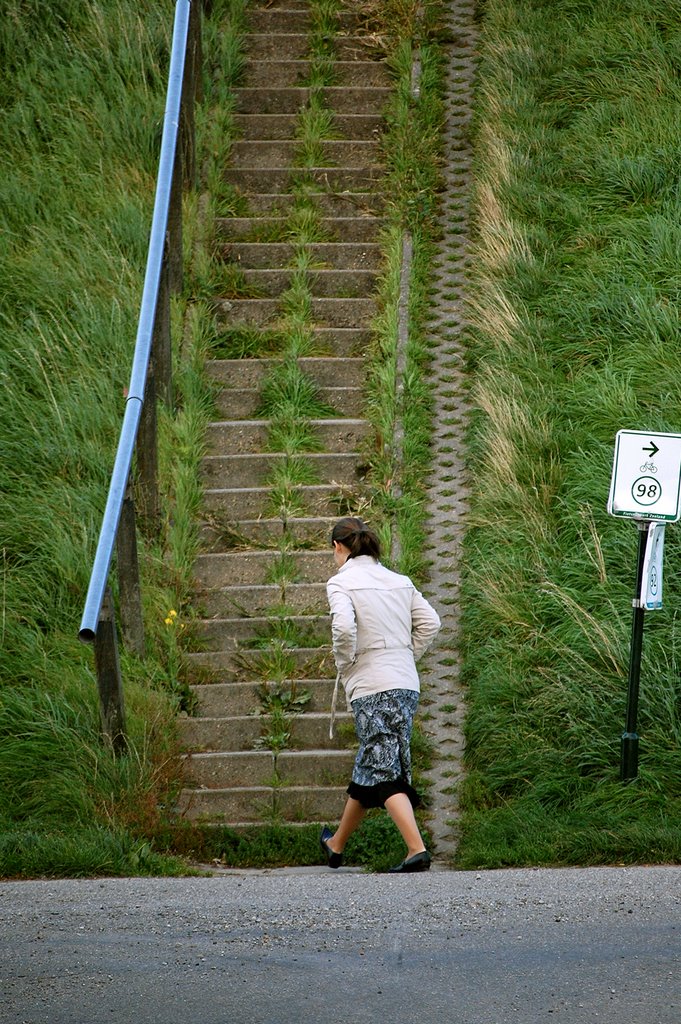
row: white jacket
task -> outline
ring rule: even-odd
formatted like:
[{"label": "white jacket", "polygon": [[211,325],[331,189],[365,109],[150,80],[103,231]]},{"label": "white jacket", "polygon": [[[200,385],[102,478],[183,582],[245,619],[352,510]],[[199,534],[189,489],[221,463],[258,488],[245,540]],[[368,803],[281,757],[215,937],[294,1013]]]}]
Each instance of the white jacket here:
[{"label": "white jacket", "polygon": [[391,571],[367,555],[348,559],[327,584],[327,593],[331,614],[333,653],[339,677],[344,686],[348,703],[355,699],[388,690],[401,688],[419,691],[420,687],[415,663],[434,639],[440,627],[439,616],[407,577]]}]

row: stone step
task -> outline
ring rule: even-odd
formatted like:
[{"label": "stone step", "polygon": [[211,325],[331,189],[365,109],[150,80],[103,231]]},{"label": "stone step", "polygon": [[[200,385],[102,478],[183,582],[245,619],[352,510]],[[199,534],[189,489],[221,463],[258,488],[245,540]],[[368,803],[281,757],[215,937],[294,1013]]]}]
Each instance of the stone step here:
[{"label": "stone step", "polygon": [[[178,725],[180,741],[185,748],[194,752],[215,751],[243,751],[255,749],[263,744],[267,734],[268,718],[265,714],[219,718],[179,718]],[[339,737],[329,738],[330,712],[320,713],[312,712],[288,717],[284,727],[289,735],[287,745],[291,749],[339,749]],[[343,711],[336,715],[337,723],[352,723],[352,715]]]},{"label": "stone step", "polygon": [[[282,360],[274,358],[244,358],[246,359],[210,360],[206,362],[206,371],[211,380],[225,388],[260,388],[264,381],[282,365]],[[302,372],[311,378],[318,387],[331,388],[342,382],[346,387],[357,388],[362,386],[365,375],[364,360],[360,358],[302,357],[296,360]]]},{"label": "stone step", "polygon": [[[269,454],[246,454],[231,456],[207,456],[202,461],[202,480],[208,489],[260,487],[268,485],[277,469],[283,470],[291,458],[282,453]],[[359,454],[351,452],[344,454],[315,453],[296,457],[296,464],[308,468],[313,478],[323,484],[340,483],[350,487],[359,484],[366,474],[367,467]]]},{"label": "stone step", "polygon": [[[306,88],[268,88],[238,88],[233,91],[236,111],[243,114],[249,113],[262,114],[295,114],[309,105],[313,91]],[[329,87],[314,91],[315,95],[321,94],[324,106],[338,114],[345,113],[355,115],[359,112],[365,115],[378,114],[385,108],[392,94],[392,89],[385,87]]]},{"label": "stone step", "polygon": [[[291,222],[284,217],[265,217],[219,218],[216,223],[217,235],[230,239],[244,239],[256,243],[273,245],[278,243],[267,239],[277,239],[282,245],[287,244],[280,241],[292,235]],[[369,215],[357,217],[340,217],[320,218],[318,222],[319,228],[325,238],[330,240],[326,243],[315,243],[329,245],[355,244],[364,245],[375,243],[385,225],[384,219]]]},{"label": "stone step", "polygon": [[[192,691],[198,701],[198,717],[216,718],[252,715],[260,706],[260,692],[263,684],[255,681],[228,683],[200,684],[193,687]],[[291,688],[296,695],[309,695],[309,701],[305,707],[306,712],[329,713],[331,705],[334,683],[333,679],[310,679],[302,681],[287,680],[280,684],[282,688]]]},{"label": "stone step", "polygon": [[[244,454],[267,451],[271,420],[225,420],[208,423],[206,438],[208,454],[228,455],[233,454]],[[343,419],[312,419],[306,421],[311,432],[318,441],[321,449],[330,452],[354,451],[363,443],[370,434],[371,426],[367,420],[347,418]]]},{"label": "stone step", "polygon": [[[314,25],[309,11],[309,6],[306,0],[305,4],[298,5],[286,4],[284,10],[272,7],[248,10],[248,30],[253,33],[272,34],[300,33],[309,32]],[[364,22],[359,12],[338,10],[334,15],[334,20],[337,30],[341,28],[360,30]]]},{"label": "stone step", "polygon": [[[298,59],[274,59],[265,61],[251,61],[246,65],[241,85],[246,88],[266,87],[270,89],[306,86],[310,77],[311,69],[309,61]],[[390,86],[390,72],[384,60],[335,60],[333,67],[334,80],[333,86],[337,88],[348,87],[354,88],[385,87]]]},{"label": "stone step", "polygon": [[326,614],[328,610],[325,583],[307,584],[240,586],[234,586],[197,592],[195,596],[194,606],[200,615],[205,618],[217,617],[224,618],[238,616],[261,616],[272,611],[278,607],[285,608],[293,614]]},{"label": "stone step", "polygon": [[339,820],[346,800],[346,791],[344,787],[250,787],[237,789],[217,790],[206,789],[181,791],[177,807],[178,813],[187,819],[199,823],[229,824],[235,822],[242,824],[274,820],[295,821],[324,821],[333,822]]},{"label": "stone step", "polygon": [[[317,327],[367,329],[379,309],[376,300],[372,298],[313,298],[310,302],[312,324]],[[243,326],[270,327],[282,322],[282,313],[280,303],[275,299],[216,299],[214,305],[219,323],[231,327]]]},{"label": "stone step", "polygon": [[[295,61],[304,60],[309,56],[311,43],[308,33],[285,33],[280,31],[273,33],[265,32],[259,33],[249,32],[243,36],[243,47],[250,66],[258,62],[272,62],[275,58]],[[334,35],[330,41],[335,59],[339,61],[355,61],[366,62],[376,57],[376,46],[371,37],[339,34]]]},{"label": "stone step", "polygon": [[[254,170],[286,169],[290,172],[300,173],[301,143],[296,140],[250,140],[233,142],[230,153],[230,164],[233,183],[238,184],[234,176],[238,176],[242,170],[250,172]],[[346,139],[334,141],[325,140],[320,142],[320,149],[323,159],[318,166],[322,170],[340,168],[347,171],[377,167],[381,168],[382,154],[380,146],[376,140],[360,141]]]},{"label": "stone step", "polygon": [[[262,407],[262,396],[259,389],[225,388],[216,397],[216,411],[221,417],[233,419],[251,419],[258,416]],[[365,403],[363,391],[357,388],[346,388],[318,388],[316,397],[332,410],[336,417],[360,417],[365,410]]]},{"label": "stone step", "polygon": [[[379,278],[377,272],[372,270],[308,270],[306,280],[311,296],[331,298],[338,297],[353,297],[360,298],[373,291]],[[288,269],[242,269],[240,276],[247,290],[261,297],[280,297],[291,288],[294,279],[295,271]]]},{"label": "stone step", "polygon": [[271,786],[274,778],[282,785],[304,785],[313,780],[320,786],[346,786],[352,771],[354,756],[353,751],[337,750],[323,750],[304,752],[283,751],[277,755],[267,750],[240,752],[218,752],[189,755],[185,760],[184,766],[188,787],[212,789],[227,789],[257,786]]},{"label": "stone step", "polygon": [[[217,618],[198,620],[193,623],[193,632],[203,650],[228,650],[232,648],[248,647],[266,650],[269,644],[277,638],[276,633],[277,626],[281,620],[267,616]],[[300,643],[310,647],[318,645],[328,644],[330,635],[329,613],[320,615],[285,615],[285,621],[288,629],[295,632]]]},{"label": "stone step", "polygon": [[199,589],[204,590],[234,586],[260,585],[269,584],[283,564],[291,568],[286,577],[290,583],[325,583],[336,572],[330,545],[324,550],[313,551],[297,550],[286,552],[283,563],[281,553],[269,550],[239,551],[200,554],[195,561],[194,574]]},{"label": "stone step", "polygon": [[283,519],[282,510],[294,511],[298,514],[332,516],[347,499],[347,489],[340,484],[332,485],[300,485],[284,496],[275,493],[271,487],[227,488],[214,488],[205,490],[203,496],[204,511],[225,517],[230,521],[238,525],[244,520],[248,521],[261,517],[265,518],[278,515]]},{"label": "stone step", "polygon": [[[311,331],[313,350],[318,353],[323,353],[333,357],[346,358],[358,358],[367,354],[370,348],[373,335],[371,329],[359,327],[316,327]],[[376,306],[371,316],[376,314]],[[313,309],[316,304],[313,299]],[[346,300],[331,300],[341,302]],[[317,300],[321,302],[325,300]]]},{"label": "stone step", "polygon": [[250,520],[240,519],[237,523],[213,511],[210,522],[203,522],[199,528],[199,537],[203,550],[207,553],[217,553],[237,547],[256,546],[262,549],[278,548],[284,540],[290,545],[312,546],[317,548],[329,545],[330,531],[339,516],[290,517],[285,521],[278,517],[270,519],[259,518]]},{"label": "stone step", "polygon": [[[386,198],[382,191],[372,189],[361,191],[354,191],[347,189],[341,192],[334,192],[320,189],[318,192],[306,191],[306,198],[320,215],[327,218],[360,217],[373,217],[382,215],[385,209]],[[246,197],[249,214],[260,216],[288,216],[296,209],[300,200],[295,194],[278,192],[252,192]]]},{"label": "stone step", "polygon": [[308,33],[313,24],[308,7],[301,7],[295,10],[262,8],[249,10],[247,17],[247,28],[250,33],[259,33],[272,35],[293,32],[297,34]]},{"label": "stone step", "polygon": [[[268,679],[271,674],[271,658],[264,658],[261,651],[210,650],[187,652],[184,656],[187,683],[232,683],[259,678]],[[281,654],[286,663],[287,678],[306,679],[336,679],[336,670],[330,647],[295,647]]]},{"label": "stone step", "polygon": [[[315,358],[343,358],[348,357],[359,358],[367,354],[370,350],[372,335],[371,330],[363,328],[356,328],[317,327],[311,326],[307,330],[310,340],[310,352],[315,353]],[[244,325],[238,323],[223,325],[222,334],[229,338],[232,331],[239,331]],[[269,331],[283,333],[284,328],[279,328],[276,321],[268,325],[249,324],[249,327],[260,326]]]},{"label": "stone step", "polygon": [[[266,0],[266,10],[279,10],[287,12],[294,11],[309,11],[309,0]],[[249,10],[249,16],[251,11],[256,12],[259,8],[253,8]]]},{"label": "stone step", "polygon": [[[245,681],[260,677],[269,678],[271,662],[263,657],[263,652],[253,651],[237,651],[230,650],[213,652],[188,652],[184,657],[185,677],[190,684],[221,683]],[[281,659],[285,661],[287,678],[296,678],[302,681],[306,679],[335,678],[336,672],[330,648],[294,648],[281,653]]]},{"label": "stone step", "polygon": [[[239,139],[246,141],[269,141],[280,140],[294,142],[300,148],[299,133],[299,115],[295,113],[258,113],[234,114],[234,123]],[[377,141],[386,124],[381,114],[334,113],[329,124],[329,140]]]},{"label": "stone step", "polygon": [[[311,261],[311,273],[324,269],[343,271],[374,271],[380,268],[383,262],[382,248],[379,244],[334,242],[306,244],[305,250]],[[230,242],[221,246],[219,251],[222,258],[245,269],[258,270],[272,269],[283,270],[294,266],[298,248],[289,243],[275,242]]]},{"label": "stone step", "polygon": [[330,192],[365,192],[380,188],[384,177],[384,170],[379,164],[347,167],[335,166],[319,166],[304,168],[289,165],[265,167],[230,166],[223,171],[223,179],[245,197],[252,193],[267,194],[288,192],[301,182],[308,184],[313,183],[317,186]]}]

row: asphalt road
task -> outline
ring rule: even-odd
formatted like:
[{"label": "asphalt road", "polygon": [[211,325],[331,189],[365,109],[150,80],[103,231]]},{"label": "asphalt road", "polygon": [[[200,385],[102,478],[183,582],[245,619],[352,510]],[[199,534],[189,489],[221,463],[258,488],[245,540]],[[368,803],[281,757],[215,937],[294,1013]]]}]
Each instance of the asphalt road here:
[{"label": "asphalt road", "polygon": [[508,871],[472,873],[437,871],[415,876],[366,875],[348,871],[235,872],[211,878],[8,882],[0,884],[0,1019],[7,1024],[293,1024],[331,1020],[345,1024],[512,1024],[591,1024],[602,1021],[630,1024],[681,1024],[681,867]]}]

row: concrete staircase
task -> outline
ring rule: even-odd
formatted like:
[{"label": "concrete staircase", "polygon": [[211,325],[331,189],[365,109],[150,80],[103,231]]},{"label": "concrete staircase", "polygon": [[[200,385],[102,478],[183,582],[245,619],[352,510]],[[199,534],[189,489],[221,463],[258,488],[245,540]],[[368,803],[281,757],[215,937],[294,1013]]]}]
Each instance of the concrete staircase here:
[{"label": "concrete staircase", "polygon": [[[386,69],[353,15],[339,16],[333,37],[321,33],[313,3],[255,3],[249,14],[246,75],[235,96],[238,133],[224,178],[238,196],[238,216],[219,219],[219,258],[231,283],[229,293],[215,296],[214,306],[227,353],[246,335],[254,357],[216,359],[207,366],[215,388],[216,419],[209,426],[203,470],[206,503],[202,553],[197,560],[195,605],[200,611],[194,652],[186,659],[199,713],[181,720],[182,739],[187,751],[187,784],[180,797],[180,813],[194,822],[239,825],[267,822],[333,821],[339,819],[353,758],[353,730],[343,702],[334,740],[327,735],[334,672],[324,584],[334,570],[328,532],[336,518],[359,508],[371,435],[364,413],[364,358],[377,308],[374,290],[381,263],[381,113],[390,92]],[[266,399],[272,388],[286,392],[288,379],[312,397],[312,415],[291,414]],[[325,136],[310,141],[301,130],[307,115],[321,112]]]}]

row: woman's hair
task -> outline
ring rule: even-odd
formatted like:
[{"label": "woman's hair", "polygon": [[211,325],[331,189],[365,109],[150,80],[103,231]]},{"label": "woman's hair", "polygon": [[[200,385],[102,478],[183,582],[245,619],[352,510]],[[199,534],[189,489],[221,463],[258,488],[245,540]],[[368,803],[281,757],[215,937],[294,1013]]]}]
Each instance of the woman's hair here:
[{"label": "woman's hair", "polygon": [[364,555],[368,555],[380,561],[380,542],[377,536],[359,517],[347,517],[338,521],[332,530],[331,541],[340,543],[350,550],[349,558]]}]

